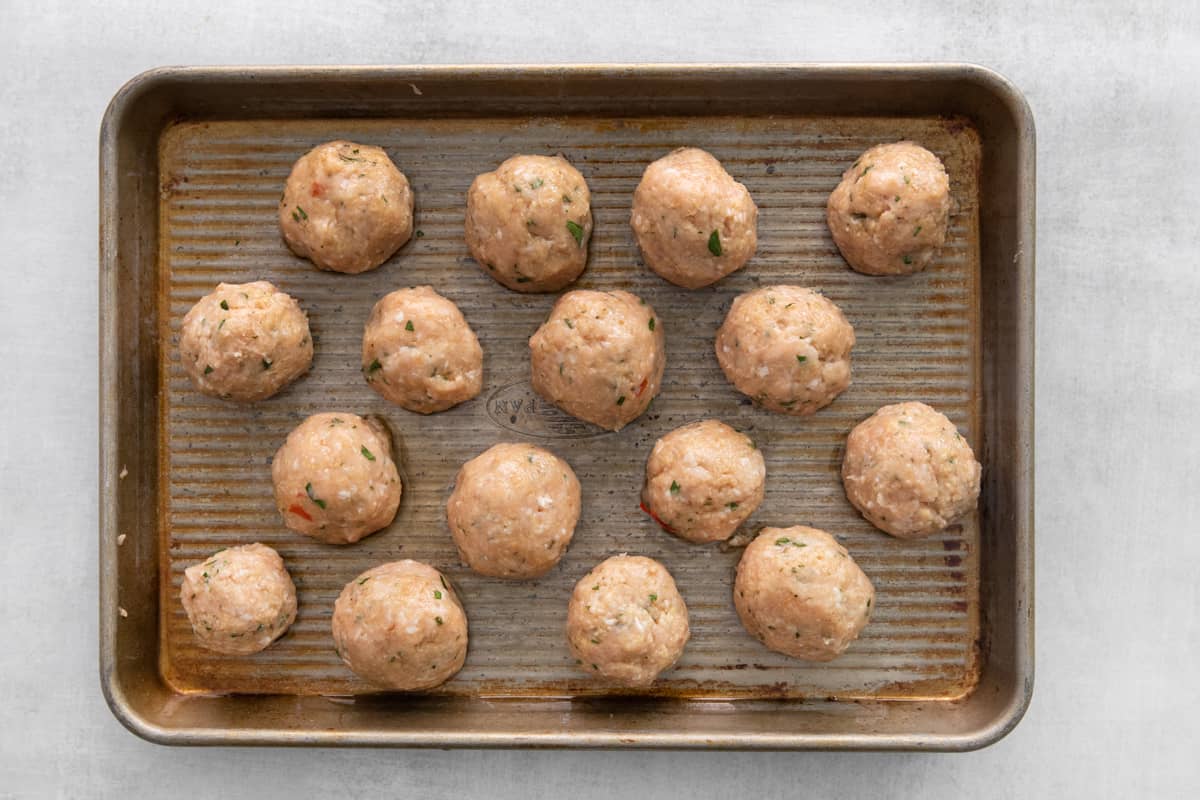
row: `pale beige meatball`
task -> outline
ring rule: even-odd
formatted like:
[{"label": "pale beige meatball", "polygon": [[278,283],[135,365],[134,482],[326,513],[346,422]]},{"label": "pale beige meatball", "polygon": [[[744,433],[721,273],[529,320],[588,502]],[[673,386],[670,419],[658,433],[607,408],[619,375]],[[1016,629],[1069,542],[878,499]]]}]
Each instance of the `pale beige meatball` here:
[{"label": "pale beige meatball", "polygon": [[653,308],[635,295],[622,291],[605,292],[578,290],[563,295],[554,306],[548,319],[530,339],[533,387],[537,393],[575,417],[613,431],[619,430],[642,414],[659,391],[665,364],[665,346],[662,326]]},{"label": "pale beige meatball", "polygon": [[678,660],[689,637],[688,610],[670,574],[659,562],[649,558],[622,554],[603,561],[576,584],[569,603],[567,625],[567,644],[581,669],[611,682],[631,687],[646,687]]},{"label": "pale beige meatball", "polygon": [[844,548],[827,532],[804,526],[785,528],[764,528],[746,549],[738,565],[734,588],[735,607],[746,630],[770,649],[797,658],[813,661],[829,661],[843,653],[868,623],[874,603],[874,586]]},{"label": "pale beige meatball", "polygon": [[850,266],[858,272],[871,275],[898,275],[914,273],[926,268],[945,241],[950,213],[949,179],[942,163],[933,153],[912,142],[905,141],[871,147],[844,172],[841,181],[831,194],[827,204],[827,221],[835,243]]},{"label": "pale beige meatball", "polygon": [[800,416],[812,414],[832,402],[851,382],[851,350],[855,343],[854,330],[837,305],[817,292],[795,286],[780,285],[759,289],[737,297],[717,334],[715,346],[717,359],[728,380],[741,392],[771,411]]},{"label": "pale beige meatball", "polygon": [[483,354],[476,335],[457,306],[428,286],[395,290],[377,302],[366,324],[362,346],[362,371],[369,385],[385,399],[410,411],[427,414],[443,411],[477,396],[483,387]]},{"label": "pale beige meatball", "polygon": [[297,160],[290,173],[279,206],[279,223],[286,244],[297,256],[310,259],[318,268],[343,273],[360,273],[379,267],[409,240],[413,229],[413,195],[407,180],[382,148],[339,140],[317,146]]},{"label": "pale beige meatball", "polygon": [[581,508],[581,488],[575,473],[566,462],[547,450],[528,444],[500,443],[464,464],[457,476],[454,489],[447,503],[447,521],[462,560],[476,572],[493,577],[523,579],[538,577],[557,564],[571,541]]},{"label": "pale beige meatball", "polygon": [[294,299],[265,280],[244,284],[219,284],[215,291],[199,300],[185,315],[181,325],[179,345],[181,364],[197,390],[207,395],[244,402],[257,401],[271,397],[308,371],[313,357],[313,347],[307,316]]},{"label": "pale beige meatball", "polygon": [[681,148],[651,163],[646,169],[634,193],[631,223],[645,262],[653,271],[670,282],[685,288],[697,288],[709,285],[739,269],[753,256],[757,245],[757,208],[746,187],[735,180],[711,154],[698,148]]},{"label": "pale beige meatball", "polygon": [[643,507],[666,531],[689,541],[700,543],[727,540],[761,503],[764,495],[765,461],[751,438],[716,420],[705,420],[677,428],[656,441],[647,463],[645,480],[641,496]]},{"label": "pale beige meatball", "polygon": [[295,586],[278,553],[270,547],[256,543],[222,550],[185,570],[180,592],[181,600],[198,642],[204,648],[224,654],[245,655],[260,652],[285,633],[296,618],[297,606]]},{"label": "pale beige meatball", "polygon": [[393,458],[390,434],[381,421],[344,412],[311,415],[292,431],[272,459],[272,475],[276,505],[287,528],[330,544],[351,544],[389,525],[398,511],[402,488],[399,474]]},{"label": "pale beige meatball", "polygon": [[921,538],[938,532],[975,510],[980,490],[981,468],[970,446],[947,417],[921,402],[906,402],[882,407],[852,430],[848,437],[842,468],[842,478],[847,498],[873,526],[900,538]]},{"label": "pale beige meatball", "polygon": [[481,174],[475,178],[468,192],[465,225],[466,241],[471,254],[485,272],[507,288],[522,292],[555,292],[578,278],[585,268],[593,224],[590,206],[590,191],[583,176],[563,157],[520,155],[507,159],[494,171]]},{"label": "pale beige meatball", "polygon": [[452,587],[439,571],[423,563],[411,560],[401,560],[374,567],[349,582],[336,600],[332,617],[332,634],[336,651],[341,659],[355,674],[378,687],[401,691],[427,690],[444,683],[461,669],[468,649],[468,627],[467,616]]}]

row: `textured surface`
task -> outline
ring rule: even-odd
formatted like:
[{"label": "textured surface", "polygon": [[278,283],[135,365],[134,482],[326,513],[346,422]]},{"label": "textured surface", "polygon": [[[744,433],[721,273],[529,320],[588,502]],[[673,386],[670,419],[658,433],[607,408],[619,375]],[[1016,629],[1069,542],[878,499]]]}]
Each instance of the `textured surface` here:
[{"label": "textured surface", "polygon": [[[471,619],[471,648],[462,673],[437,691],[491,696],[580,695],[607,692],[575,671],[563,635],[567,599],[575,580],[603,558],[624,551],[662,559],[690,606],[694,636],[677,668],[654,686],[654,693],[718,698],[755,696],[954,697],[974,683],[978,612],[976,520],[921,542],[900,543],[875,531],[845,502],[838,474],[842,444],[850,428],[882,404],[922,398],[947,414],[975,441],[976,208],[978,140],[971,129],[937,120],[631,119],[570,119],[325,121],[183,123],[166,133],[160,153],[162,304],[162,441],[164,569],[163,665],[169,681],[182,691],[340,694],[370,689],[338,664],[328,632],[332,602],[347,580],[379,562],[407,556],[444,568],[458,588]],[[581,169],[592,187],[595,222],[590,264],[577,288],[630,289],[655,307],[667,339],[668,362],[663,391],[645,415],[618,435],[568,422],[568,437],[547,436],[540,423],[545,405],[528,389],[528,338],[548,312],[553,296],[521,296],[496,285],[468,259],[462,232],[465,190],[473,177],[513,152],[560,152]],[[751,434],[765,454],[768,473],[765,502],[745,526],[810,524],[837,534],[878,586],[877,610],[859,642],[833,664],[811,665],[769,653],[743,632],[731,603],[731,580],[740,550],[690,546],[663,533],[637,508],[644,464],[655,439],[680,424],[709,415]],[[444,501],[460,464],[513,433],[549,446],[574,465],[583,487],[583,514],[571,547],[558,567],[539,581],[515,584],[482,578],[460,566],[444,521]],[[382,145],[415,186],[419,236],[381,269],[352,279],[317,271],[286,251],[273,212],[292,160],[318,142],[337,138]],[[272,503],[267,462],[292,425],[308,414],[333,410],[381,413],[401,440],[405,490],[398,519],[385,531],[345,549],[318,545],[283,530]],[[754,408],[725,382],[712,351],[713,338],[733,295],[784,281],[820,289],[841,306],[858,331],[853,384],[830,408],[802,421]],[[683,143],[708,148],[750,189],[761,209],[759,252],[746,268],[711,290],[687,291],[670,286],[640,265],[628,220],[632,191],[646,163]],[[877,279],[852,273],[837,255],[823,220],[824,201],[846,165],[871,144],[888,139],[916,139],[940,154],[952,176],[955,205],[948,242],[931,270],[907,279]],[[310,315],[316,351],[312,373],[270,401],[246,408],[196,394],[176,361],[177,326],[187,307],[219,280],[240,281],[267,278],[297,298]],[[365,319],[375,299],[395,287],[429,283],[456,302],[479,335],[485,354],[485,389],[480,397],[448,412],[423,418],[383,403],[360,377],[358,351]],[[280,550],[299,589],[300,615],[288,636],[252,659],[225,658],[197,647],[176,596],[181,570],[218,547],[259,540]]]},{"label": "textured surface", "polygon": [[[1191,797],[1200,777],[1194,746],[1200,733],[1200,628],[1194,500],[1200,428],[1177,425],[1193,415],[1200,373],[1180,357],[1199,338],[1200,249],[1192,204],[1161,202],[1200,194],[1200,105],[1188,101],[1200,76],[1200,6],[1154,0],[1069,5],[981,0],[968,6],[925,0],[895,6],[857,0],[831,5],[768,1],[742,6],[696,0],[682,25],[677,6],[627,1],[571,8],[569,36],[550,36],[531,20],[565,20],[563,3],[517,0],[488,9],[448,0],[392,3],[290,1],[285,9],[213,0],[172,4],[120,1],[91,6],[53,1],[10,5],[0,36],[6,118],[0,124],[0,182],[10,199],[0,220],[14,279],[0,295],[0,348],[7,369],[0,393],[7,415],[0,429],[0,521],[7,532],[0,630],[11,645],[0,652],[0,695],[7,724],[0,729],[0,795],[18,797],[161,797],[165,785],[185,787],[192,797],[403,796],[421,797],[795,797],[797,785],[822,796]],[[1038,683],[1030,712],[1009,738],[971,754],[542,752],[161,748],[126,733],[106,707],[96,679],[96,241],[95,140],[103,107],[130,75],[163,63],[521,62],[533,58],[549,61],[970,59],[1000,69],[1019,85],[1033,104],[1039,128],[1038,433]]]}]

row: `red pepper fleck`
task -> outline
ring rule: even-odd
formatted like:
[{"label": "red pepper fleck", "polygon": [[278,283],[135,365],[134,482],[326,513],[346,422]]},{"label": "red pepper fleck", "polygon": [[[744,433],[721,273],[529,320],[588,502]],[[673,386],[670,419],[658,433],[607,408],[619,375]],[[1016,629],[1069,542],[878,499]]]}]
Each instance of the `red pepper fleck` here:
[{"label": "red pepper fleck", "polygon": [[292,504],[288,510],[308,521],[312,522],[312,517],[298,504]]},{"label": "red pepper fleck", "polygon": [[644,502],[639,503],[641,510],[646,513],[665,531],[674,535],[676,532],[673,528],[661,520],[653,511],[648,508]]},{"label": "red pepper fleck", "polygon": [[323,186],[319,183],[314,181],[311,185],[310,193],[312,197],[320,197],[323,193]]},{"label": "red pepper fleck", "polygon": [[634,391],[634,395],[639,397],[644,392],[648,385],[648,377],[641,382],[639,387]]}]

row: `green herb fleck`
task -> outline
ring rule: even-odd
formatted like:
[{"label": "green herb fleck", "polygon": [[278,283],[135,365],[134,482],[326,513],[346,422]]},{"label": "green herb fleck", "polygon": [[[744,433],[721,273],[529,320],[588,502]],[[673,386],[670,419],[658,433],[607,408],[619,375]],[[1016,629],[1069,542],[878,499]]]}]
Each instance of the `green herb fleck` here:
[{"label": "green herb fleck", "polygon": [[598,583],[596,586],[595,584],[592,588],[593,591],[598,591],[600,587]]},{"label": "green herb fleck", "polygon": [[360,449],[361,454],[369,461],[375,461],[376,459],[372,452],[364,445]]},{"label": "green herb fleck", "polygon": [[218,325],[217,330],[220,331],[223,326],[226,322],[227,321],[226,319],[222,319]]},{"label": "green herb fleck", "polygon": [[915,237],[918,235],[922,228],[922,226],[916,226],[916,227],[913,232],[913,237]]},{"label": "green herb fleck", "polygon": [[907,265],[912,265],[912,260],[910,254],[905,254],[902,259],[903,263]]},{"label": "green herb fleck", "polygon": [[302,207],[298,206],[297,205],[296,209],[301,219],[305,220],[309,219],[307,214]]},{"label": "green herb fleck", "polygon": [[358,580],[358,585],[361,585],[360,586],[364,584],[369,580],[370,580],[370,576],[366,576]]},{"label": "green herb fleck", "polygon": [[781,537],[775,540],[775,544],[778,546],[782,546],[790,543],[791,542],[790,538],[786,537]]},{"label": "green herb fleck", "polygon": [[369,365],[367,370],[368,374],[373,373],[381,369],[383,367],[377,357]]},{"label": "green herb fleck", "polygon": [[871,165],[867,165],[863,170],[859,176],[860,178],[864,176],[872,169],[874,165],[872,163]]},{"label": "green herb fleck", "polygon": [[220,302],[220,307],[224,310],[229,310],[229,306],[227,302],[227,300],[223,299]]},{"label": "green herb fleck", "polygon": [[449,590],[444,578],[444,576],[439,575],[439,579],[444,589]]},{"label": "green herb fleck", "polygon": [[807,357],[802,355],[797,355],[796,358],[798,362],[798,363],[802,364],[806,362],[807,361]]},{"label": "green herb fleck", "polygon": [[910,185],[911,182],[909,178],[905,173],[903,176],[903,180],[906,185]]},{"label": "green herb fleck", "polygon": [[649,593],[649,599],[651,603],[656,602],[658,598],[657,594],[653,593]]},{"label": "green herb fleck", "polygon": [[544,181],[541,177],[537,177],[530,185],[533,190],[539,189],[539,188],[544,185]]},{"label": "green herb fleck", "polygon": [[416,238],[423,238],[425,235],[423,231],[424,230],[418,229],[415,233]]},{"label": "green herb fleck", "polygon": [[670,493],[674,495],[680,492],[681,488],[677,481],[673,480],[669,488]]},{"label": "green herb fleck", "polygon": [[298,214],[295,210],[293,210],[292,215],[294,221],[299,222],[300,218]]},{"label": "green herb fleck", "polygon": [[572,329],[574,328],[573,321],[568,318],[563,320],[565,325],[569,328]]},{"label": "green herb fleck", "polygon": [[443,597],[442,591],[438,590],[434,590],[434,598],[440,601]]},{"label": "green herb fleck", "polygon": [[412,320],[408,320],[405,325],[405,330],[410,332],[414,332],[414,326]]},{"label": "green herb fleck", "polygon": [[208,375],[214,371],[213,367],[210,365],[206,365],[206,366],[203,372],[204,375]]},{"label": "green herb fleck", "polygon": [[264,357],[261,361],[262,367],[264,371],[269,370],[273,362],[269,359]]},{"label": "green herb fleck", "polygon": [[563,202],[567,204],[571,204],[572,202],[571,198],[567,195],[565,193],[562,197]]},{"label": "green herb fleck", "polygon": [[740,505],[736,502],[731,502],[727,504],[727,508],[731,511],[736,510]]},{"label": "green herb fleck", "polygon": [[654,331],[656,326],[656,322],[654,317],[650,317],[648,324],[649,331]]},{"label": "green herb fleck", "polygon": [[575,240],[578,245],[582,246],[583,229],[580,225],[569,219],[566,223],[566,227]]},{"label": "green herb fleck", "polygon": [[444,624],[441,616],[435,616],[435,620],[436,624],[440,626]]},{"label": "green herb fleck", "polygon": [[714,256],[720,257],[722,254],[722,247],[718,230],[713,230],[709,238],[707,244],[709,252]]},{"label": "green herb fleck", "polygon": [[313,491],[312,483],[307,483],[305,489],[307,495],[312,502],[322,509],[326,509],[326,503],[325,501],[314,496]]},{"label": "green herb fleck", "polygon": [[624,395],[622,395],[617,398],[616,405],[619,406],[623,405],[626,399]]}]

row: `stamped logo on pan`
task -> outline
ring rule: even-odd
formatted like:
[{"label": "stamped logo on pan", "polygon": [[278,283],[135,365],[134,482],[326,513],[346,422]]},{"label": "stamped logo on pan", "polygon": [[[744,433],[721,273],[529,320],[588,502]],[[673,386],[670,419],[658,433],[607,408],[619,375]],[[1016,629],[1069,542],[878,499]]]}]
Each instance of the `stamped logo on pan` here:
[{"label": "stamped logo on pan", "polygon": [[578,439],[595,437],[608,432],[598,427],[576,419],[536,394],[528,380],[523,380],[500,387],[491,393],[486,402],[487,414],[494,423],[503,428],[526,435],[543,438]]}]

